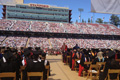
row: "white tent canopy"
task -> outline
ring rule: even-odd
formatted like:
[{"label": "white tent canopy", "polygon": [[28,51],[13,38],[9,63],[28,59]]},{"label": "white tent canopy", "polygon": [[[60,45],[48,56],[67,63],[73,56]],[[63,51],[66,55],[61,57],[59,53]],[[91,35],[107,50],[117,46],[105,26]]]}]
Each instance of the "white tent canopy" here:
[{"label": "white tent canopy", "polygon": [[102,13],[116,14],[120,14],[120,0],[91,0],[91,12]]}]

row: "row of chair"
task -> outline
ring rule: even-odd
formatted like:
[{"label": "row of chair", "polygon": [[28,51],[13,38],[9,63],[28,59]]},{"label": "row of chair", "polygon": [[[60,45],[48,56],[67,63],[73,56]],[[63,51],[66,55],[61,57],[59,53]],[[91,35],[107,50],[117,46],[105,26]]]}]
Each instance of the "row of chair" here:
[{"label": "row of chair", "polygon": [[[0,73],[0,79],[1,80],[1,78],[12,77],[14,79],[12,80],[16,80],[16,72],[2,72],[4,73]],[[34,77],[32,76],[36,77],[35,76],[39,77],[37,76],[41,77],[41,80],[43,80],[43,72],[27,72],[27,76],[28,80],[30,80],[30,77]],[[22,71],[25,70],[25,66],[21,66],[20,71],[21,76],[21,80],[22,80],[23,76],[23,75]],[[50,66],[45,66],[45,69],[47,69],[47,80],[48,80],[49,74],[49,70]]]},{"label": "row of chair", "polygon": [[[92,64],[92,62],[85,62],[83,63],[90,66],[90,67],[88,71],[86,72],[85,68],[83,71],[83,76],[84,78],[86,74],[87,75],[87,79],[90,78],[92,80],[93,78],[98,79],[99,79],[99,74],[100,72],[104,72],[106,62],[97,62],[96,64]],[[110,69],[109,68],[108,73],[107,77],[105,77],[109,80],[110,80],[110,75],[108,74],[112,73],[118,73],[117,78],[117,80],[119,80],[120,69],[119,71],[119,69],[115,70],[114,69]],[[77,66],[76,61],[80,60],[79,59],[75,59],[75,68],[74,70],[77,71],[80,69],[76,67]],[[70,56],[67,56],[66,64],[69,64],[69,61],[68,61],[70,58]],[[120,62],[120,59],[116,59],[116,61]],[[100,69],[102,65],[103,67],[103,68],[101,71]],[[92,76],[95,75],[95,77]],[[96,70],[93,70],[94,69]]]}]

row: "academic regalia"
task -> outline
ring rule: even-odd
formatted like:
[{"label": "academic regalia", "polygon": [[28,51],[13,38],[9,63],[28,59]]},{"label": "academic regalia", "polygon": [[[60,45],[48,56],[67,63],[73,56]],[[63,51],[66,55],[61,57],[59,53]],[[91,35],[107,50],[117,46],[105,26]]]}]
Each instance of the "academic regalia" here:
[{"label": "academic regalia", "polygon": [[92,64],[96,64],[98,62],[105,62],[105,58],[104,57],[100,60],[99,58],[95,58],[93,62],[92,63]]},{"label": "academic regalia", "polygon": [[2,54],[0,52],[0,60],[2,58]]},{"label": "academic regalia", "polygon": [[[44,66],[50,65],[49,66],[51,65],[50,64],[48,60],[42,60],[43,64],[44,62]],[[47,78],[47,70],[45,69],[43,79],[44,80],[48,79]],[[50,74],[50,68],[49,69],[49,76]]]},{"label": "academic regalia", "polygon": [[[108,69],[120,69],[120,67],[119,62],[118,62],[113,59],[108,59],[105,66],[104,72],[101,72],[99,76],[99,80],[104,80],[106,78],[108,71]],[[112,79],[116,79],[117,78],[117,74],[110,74],[110,78]]]},{"label": "academic regalia", "polygon": [[69,65],[71,69],[72,67],[72,52],[70,52],[70,60]]},{"label": "academic regalia", "polygon": [[[5,51],[5,53],[3,55],[2,59],[0,61],[0,72],[17,72],[18,67],[17,69],[18,66],[17,63],[15,59],[10,51]],[[14,78],[2,78],[2,80],[12,80]],[[18,77],[15,79],[18,80]],[[17,75],[17,74],[16,73],[16,75]]]},{"label": "academic regalia", "polygon": [[[37,51],[33,51],[33,59],[28,58],[26,59],[27,63],[27,65],[23,75],[24,75],[24,76],[23,80],[26,80],[27,74],[27,72],[44,72],[45,68],[44,63],[40,60],[38,60],[38,55],[39,55]],[[30,77],[30,80],[40,80],[40,77]]]},{"label": "academic regalia", "polygon": [[87,56],[86,58],[82,52],[82,56],[79,66],[79,71],[78,75],[81,76],[81,74],[84,68],[87,70],[89,69],[89,66],[84,64],[84,62],[89,62],[90,60],[91,59]]},{"label": "academic regalia", "polygon": [[[101,72],[99,76],[100,76],[99,79],[100,80],[104,80],[106,78],[108,71],[108,69],[120,69],[120,67],[119,62],[115,61],[114,57],[115,59],[115,53],[112,51],[108,52],[106,55],[109,57],[106,59],[106,63],[105,67],[104,72]],[[110,74],[110,78],[112,79],[116,79],[117,77],[117,75],[115,74]]]},{"label": "academic regalia", "polygon": [[[46,59],[46,53],[42,53],[42,58],[45,58],[41,60],[44,64],[44,66],[48,66],[49,65],[50,67],[50,62],[47,60]],[[44,80],[48,79],[47,78],[47,69],[45,69],[43,79]],[[50,68],[49,69],[49,76],[50,74]]]},{"label": "academic regalia", "polygon": [[67,51],[67,45],[62,45],[61,49],[62,51],[63,58],[63,62],[66,63]]},{"label": "academic regalia", "polygon": [[76,53],[74,51],[72,54],[72,70],[74,70],[75,65]]},{"label": "academic regalia", "polygon": [[[26,70],[25,73],[26,73],[24,77],[24,80],[27,80],[25,79],[27,72],[44,72],[45,68],[44,63],[42,62],[40,62],[36,60],[29,59],[27,62]],[[30,77],[30,80],[40,80],[40,77]]]}]

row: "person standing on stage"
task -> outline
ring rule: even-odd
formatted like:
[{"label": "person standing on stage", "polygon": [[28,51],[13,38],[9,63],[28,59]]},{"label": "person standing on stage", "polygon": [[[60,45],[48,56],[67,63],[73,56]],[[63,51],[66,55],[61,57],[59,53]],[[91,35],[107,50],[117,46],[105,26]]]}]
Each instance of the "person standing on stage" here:
[{"label": "person standing on stage", "polygon": [[64,42],[61,48],[63,59],[64,64],[66,62],[67,52],[67,48],[68,48],[66,44]]}]

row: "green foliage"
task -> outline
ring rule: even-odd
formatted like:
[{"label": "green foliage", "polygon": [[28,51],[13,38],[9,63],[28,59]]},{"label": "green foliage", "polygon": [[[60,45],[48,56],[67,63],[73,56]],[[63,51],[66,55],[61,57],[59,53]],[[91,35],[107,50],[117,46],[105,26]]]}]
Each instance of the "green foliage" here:
[{"label": "green foliage", "polygon": [[119,24],[120,19],[119,18],[118,16],[113,14],[114,15],[111,15],[110,19],[110,23],[115,25],[116,26],[120,25]]},{"label": "green foliage", "polygon": [[83,24],[85,22],[83,18],[82,21]]},{"label": "green foliage", "polygon": [[90,18],[88,18],[88,23],[90,23]]},{"label": "green foliage", "polygon": [[103,20],[101,18],[97,18],[96,23],[103,23]]}]

